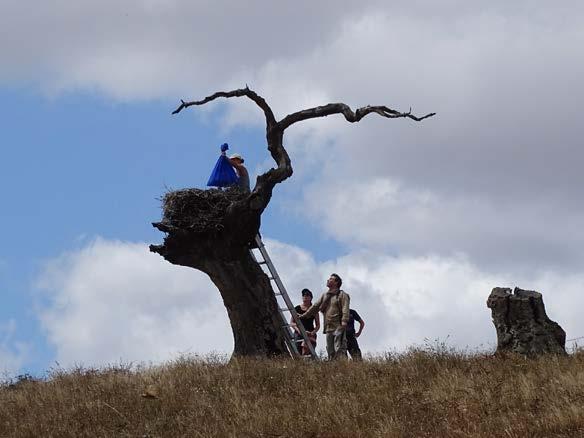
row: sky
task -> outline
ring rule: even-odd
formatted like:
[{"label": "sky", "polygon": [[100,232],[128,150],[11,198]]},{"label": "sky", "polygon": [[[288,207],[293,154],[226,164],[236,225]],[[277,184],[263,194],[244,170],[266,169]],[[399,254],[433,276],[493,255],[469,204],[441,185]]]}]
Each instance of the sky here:
[{"label": "sky", "polygon": [[584,305],[584,207],[581,200],[583,151],[579,106],[584,97],[584,26],[584,3],[577,1],[468,1],[260,2],[152,0],[52,2],[0,0],[0,148],[1,241],[0,250],[0,374],[42,374],[53,367],[98,366],[114,363],[161,363],[185,354],[230,354],[234,342],[219,293],[206,275],[192,269],[172,265],[148,251],[148,244],[161,242],[164,236],[150,225],[161,218],[160,198],[167,190],[204,186],[225,141],[245,158],[253,179],[274,165],[266,149],[263,114],[250,100],[227,99],[171,115],[181,99],[199,99],[213,93],[249,86],[266,99],[279,119],[296,110],[339,101],[351,106],[382,105],[420,115],[435,111],[438,115],[419,123],[405,119],[391,120],[372,115],[353,125],[335,116],[298,123],[286,131],[284,143],[292,159],[294,176],[278,186],[262,220],[262,236],[292,299],[299,302],[302,287],[322,292],[330,272],[337,272],[367,326],[359,340],[366,355],[441,342],[458,349],[492,351],[497,341],[486,300],[493,287],[519,287],[543,292],[548,315],[566,330],[568,339],[584,336],[584,323],[579,311]]}]

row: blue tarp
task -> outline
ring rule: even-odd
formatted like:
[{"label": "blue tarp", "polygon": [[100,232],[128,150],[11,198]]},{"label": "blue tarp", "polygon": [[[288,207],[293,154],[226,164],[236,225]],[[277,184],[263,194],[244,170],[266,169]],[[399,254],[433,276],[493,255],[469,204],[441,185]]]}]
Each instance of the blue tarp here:
[{"label": "blue tarp", "polygon": [[207,183],[207,186],[222,187],[226,187],[236,185],[238,181],[238,178],[226,155],[226,151],[228,148],[228,144],[224,143],[221,147],[221,154],[211,174]]}]

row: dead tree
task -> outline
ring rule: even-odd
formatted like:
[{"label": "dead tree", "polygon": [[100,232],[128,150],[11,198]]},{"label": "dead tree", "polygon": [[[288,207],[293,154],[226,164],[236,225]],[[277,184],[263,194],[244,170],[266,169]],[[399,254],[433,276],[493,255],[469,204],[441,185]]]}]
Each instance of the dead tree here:
[{"label": "dead tree", "polygon": [[418,118],[409,112],[400,112],[384,106],[365,106],[354,111],[344,103],[333,103],[303,110],[290,114],[278,121],[264,99],[248,87],[227,92],[218,92],[199,101],[182,102],[173,114],[195,105],[203,105],[219,98],[247,97],[259,107],[265,115],[267,147],[277,166],[257,177],[255,186],[251,192],[190,189],[167,193],[164,199],[163,221],[152,224],[166,234],[163,245],[151,245],[150,250],[159,254],[171,263],[191,267],[206,273],[219,290],[228,313],[234,337],[234,356],[274,356],[288,354],[273,289],[268,278],[250,254],[250,248],[259,230],[261,214],[270,201],[274,187],[291,176],[293,172],[290,159],[283,145],[284,131],[293,124],[304,120],[340,114],[349,122],[357,122],[367,115],[374,113],[387,118],[407,118],[417,121],[433,116],[434,112]]}]

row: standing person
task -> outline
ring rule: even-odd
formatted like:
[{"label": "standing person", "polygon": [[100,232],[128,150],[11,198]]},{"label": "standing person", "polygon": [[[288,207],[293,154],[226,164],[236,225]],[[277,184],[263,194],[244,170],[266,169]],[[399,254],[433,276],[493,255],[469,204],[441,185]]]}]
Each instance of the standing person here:
[{"label": "standing person", "polygon": [[250,181],[249,174],[246,168],[243,164],[245,159],[240,155],[238,154],[234,154],[229,157],[230,164],[234,167],[238,177],[238,181],[237,186],[242,190],[248,192],[250,191]]},{"label": "standing person", "polygon": [[346,329],[349,319],[349,312],[350,298],[348,294],[340,289],[343,280],[334,272],[327,281],[328,291],[323,294],[304,314],[300,316],[301,319],[310,318],[319,312],[323,312],[324,326],[324,333],[326,334],[327,352],[329,359],[338,359],[347,357],[347,346]]},{"label": "standing person", "polygon": [[[362,360],[362,355],[357,339],[361,334],[365,325],[364,320],[360,316],[354,309],[350,309],[350,314],[346,332],[347,332],[347,348],[348,352],[353,360]],[[359,328],[357,332],[355,332],[355,321],[359,322]]]},{"label": "standing person", "polygon": [[[310,341],[315,349],[317,344],[316,337],[317,339],[317,333],[320,328],[320,318],[318,313],[312,318],[302,319],[301,322],[307,334]],[[302,299],[302,303],[294,308],[298,315],[305,313],[312,305],[313,294],[310,290],[305,288],[301,291]],[[295,332],[297,345],[300,344],[299,352],[303,355],[310,355],[310,348],[302,339],[300,332],[293,317],[290,322]]]}]

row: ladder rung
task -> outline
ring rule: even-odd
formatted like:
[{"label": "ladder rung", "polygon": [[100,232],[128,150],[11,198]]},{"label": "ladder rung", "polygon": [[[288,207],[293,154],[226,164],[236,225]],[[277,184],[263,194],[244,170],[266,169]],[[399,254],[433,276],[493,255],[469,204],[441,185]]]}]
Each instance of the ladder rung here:
[{"label": "ladder rung", "polygon": [[[258,265],[268,265],[268,272],[264,271],[270,281],[275,281],[277,288],[274,288],[274,296],[277,297],[279,296],[284,298],[287,306],[291,304],[284,286],[282,285],[277,273],[274,265],[269,260],[270,258],[264,245],[258,233],[255,240],[259,253],[256,258],[256,253],[250,249],[250,251],[254,259]],[[293,307],[279,307],[280,303],[277,304],[281,315],[284,320],[284,324],[280,327],[286,331],[286,342],[290,352],[294,357],[300,354],[298,346],[299,340],[294,337],[291,329],[294,327],[284,317],[283,312],[290,312],[296,322],[298,320],[292,311]],[[311,352],[310,356],[314,359],[318,359],[315,353],[309,338],[301,335],[301,337],[309,346]],[[261,257],[261,262],[257,259]]]}]

